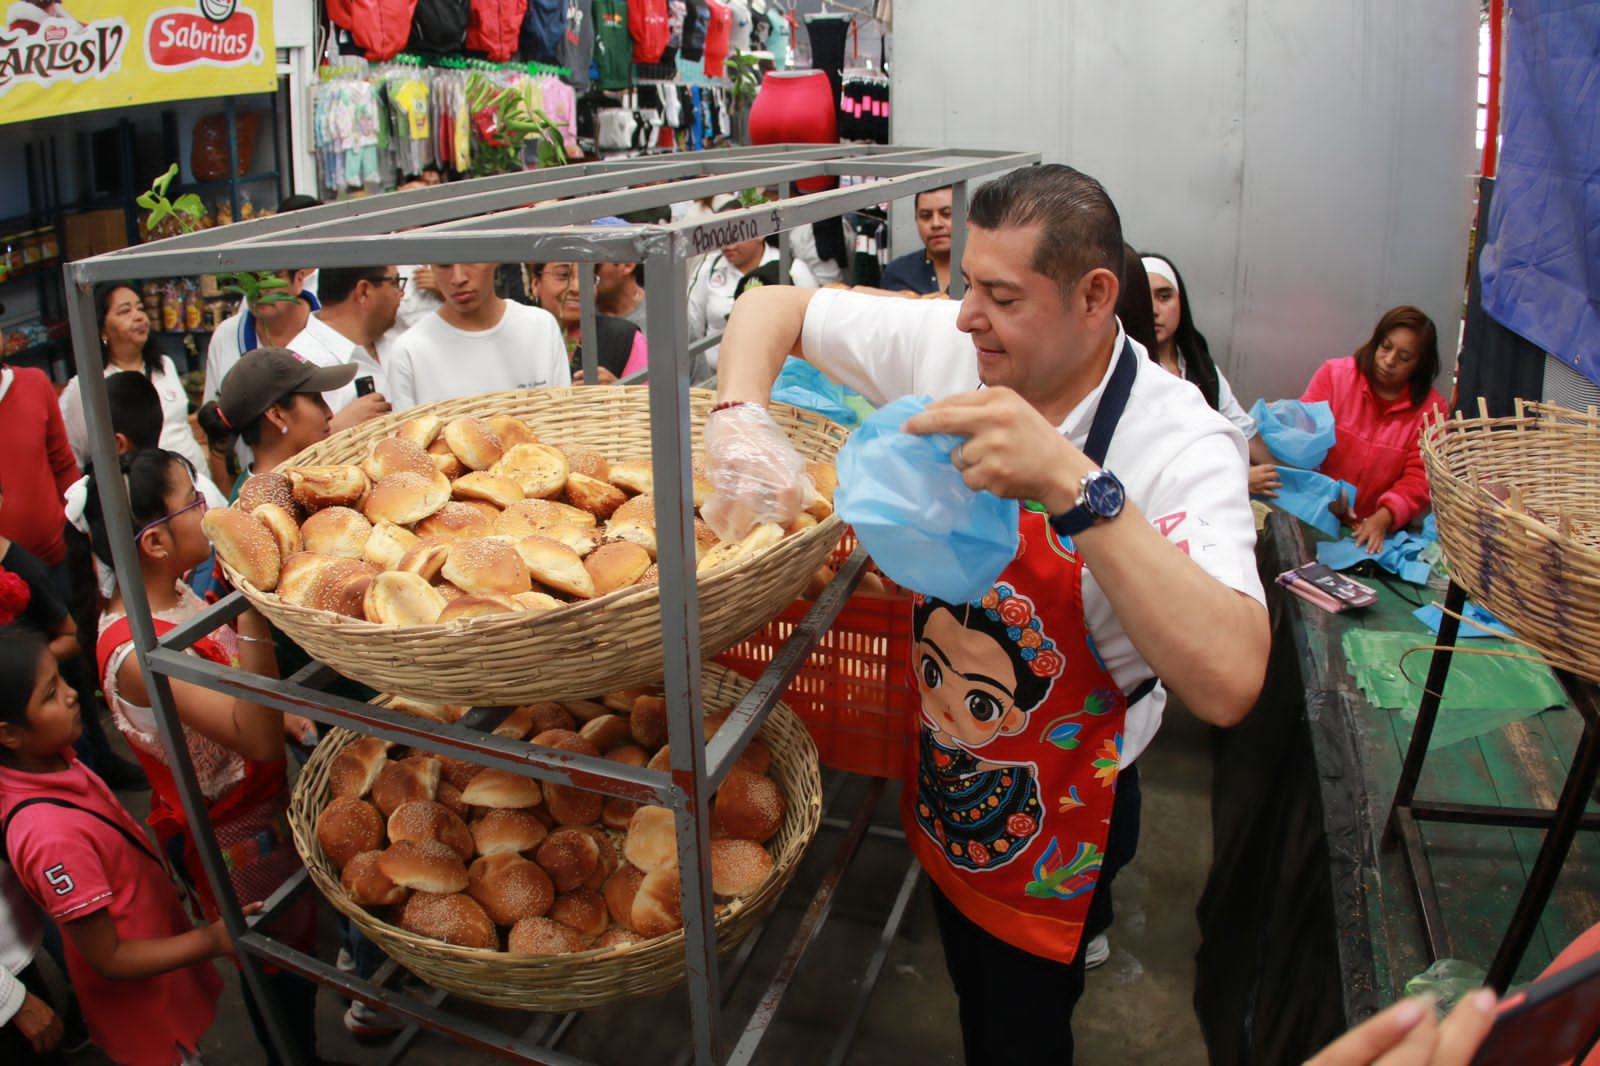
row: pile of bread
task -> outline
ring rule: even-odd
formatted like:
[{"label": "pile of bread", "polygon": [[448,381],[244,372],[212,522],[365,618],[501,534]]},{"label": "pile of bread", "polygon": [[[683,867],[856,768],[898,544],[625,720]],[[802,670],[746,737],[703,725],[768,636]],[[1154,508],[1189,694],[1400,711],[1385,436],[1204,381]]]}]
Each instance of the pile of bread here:
[{"label": "pile of bread", "polygon": [[[538,956],[603,948],[621,950],[681,928],[680,884],[674,820],[671,810],[419,752],[409,754],[375,737],[359,737],[341,750],[329,767],[330,800],[317,820],[316,837],[351,900],[402,929],[460,946]],[[666,704],[658,692],[636,689],[610,693],[601,700],[534,704],[516,708],[494,731],[498,735],[638,766],[668,766]],[[771,750],[756,737],[724,780],[711,802],[711,884],[720,907],[756,893],[774,872],[774,859],[766,846],[784,825],[788,801],[770,773]],[[450,721],[465,710],[395,700],[394,707]],[[704,732],[708,740],[727,718],[725,711],[706,714]]]},{"label": "pile of bread", "polygon": [[[382,624],[425,625],[517,611],[546,611],[657,580],[652,468],[648,455],[610,463],[595,449],[541,441],[531,426],[513,416],[440,418],[425,413],[401,424],[394,435],[377,441],[361,465],[302,466],[253,475],[245,482],[233,507],[208,511],[202,525],[222,561],[260,591],[294,604]],[[694,519],[699,573],[738,563],[831,515],[835,473],[831,464],[812,464],[808,469],[815,487],[802,514],[787,529],[769,522],[734,542],[721,542],[702,520]],[[711,488],[697,471],[692,492],[698,510]]]}]

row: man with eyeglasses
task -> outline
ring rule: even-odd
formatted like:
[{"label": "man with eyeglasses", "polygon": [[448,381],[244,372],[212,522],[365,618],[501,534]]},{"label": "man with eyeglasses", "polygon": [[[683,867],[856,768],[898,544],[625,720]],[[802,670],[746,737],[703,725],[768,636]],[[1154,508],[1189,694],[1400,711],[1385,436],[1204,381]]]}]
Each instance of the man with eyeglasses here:
[{"label": "man with eyeglasses", "polygon": [[330,429],[338,431],[389,411],[387,372],[377,353],[377,342],[394,323],[406,281],[393,266],[377,267],[323,268],[318,275],[322,308],[308,318],[303,330],[288,342],[286,347],[316,364],[330,367],[352,364],[358,367],[356,382],[371,378],[370,392],[358,389],[355,382],[323,395],[334,415]]}]

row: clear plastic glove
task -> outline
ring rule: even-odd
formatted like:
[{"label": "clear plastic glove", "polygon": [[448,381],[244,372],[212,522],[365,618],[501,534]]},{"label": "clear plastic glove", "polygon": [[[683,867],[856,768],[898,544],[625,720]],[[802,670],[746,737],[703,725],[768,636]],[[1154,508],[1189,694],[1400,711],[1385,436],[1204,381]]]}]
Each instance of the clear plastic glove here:
[{"label": "clear plastic glove", "polygon": [[702,516],[722,541],[739,540],[759,524],[770,522],[787,528],[799,514],[813,487],[802,457],[763,407],[752,404],[742,404],[711,413],[703,435],[713,493],[702,506]]}]

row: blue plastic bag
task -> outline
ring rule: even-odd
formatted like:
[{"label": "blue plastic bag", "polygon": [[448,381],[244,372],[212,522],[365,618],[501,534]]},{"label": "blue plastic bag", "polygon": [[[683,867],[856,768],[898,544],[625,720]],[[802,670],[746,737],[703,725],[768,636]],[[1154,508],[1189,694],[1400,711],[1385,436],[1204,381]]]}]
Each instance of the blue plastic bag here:
[{"label": "blue plastic bag", "polygon": [[1329,403],[1322,401],[1307,403],[1296,400],[1280,400],[1269,403],[1259,399],[1250,410],[1262,439],[1277,459],[1288,465],[1309,470],[1319,467],[1335,443],[1335,421]]},{"label": "blue plastic bag", "polygon": [[773,387],[770,399],[816,412],[847,427],[856,427],[862,419],[858,409],[850,403],[852,398],[860,395],[855,391],[830,380],[817,368],[804,360],[789,355]]},{"label": "blue plastic bag", "polygon": [[947,602],[962,603],[982,597],[1015,556],[1018,548],[1019,502],[968,489],[950,457],[962,438],[952,435],[919,436],[903,433],[899,426],[930,403],[928,396],[897,399],[867,419],[846,442],[837,459],[838,484],[834,500],[837,513],[847,522],[885,575],[897,584]]},{"label": "blue plastic bag", "polygon": [[1388,571],[1413,584],[1426,586],[1431,572],[1431,566],[1420,558],[1423,552],[1434,541],[1430,538],[1401,531],[1387,536],[1381,549],[1376,553],[1370,554],[1351,537],[1317,545],[1318,561],[1336,570],[1343,570],[1364,561],[1371,561]]},{"label": "blue plastic bag", "polygon": [[1277,469],[1281,483],[1277,496],[1269,500],[1271,504],[1295,516],[1328,536],[1339,536],[1340,522],[1329,508],[1343,493],[1347,502],[1355,500],[1356,491],[1354,486],[1309,470],[1280,466]]},{"label": "blue plastic bag", "polygon": [[[1512,632],[1490,612],[1469,599],[1462,614],[1466,621],[1459,623],[1457,639],[1502,637],[1513,638]],[[1411,613],[1437,637],[1444,616],[1440,606],[1429,604],[1415,610]]]}]

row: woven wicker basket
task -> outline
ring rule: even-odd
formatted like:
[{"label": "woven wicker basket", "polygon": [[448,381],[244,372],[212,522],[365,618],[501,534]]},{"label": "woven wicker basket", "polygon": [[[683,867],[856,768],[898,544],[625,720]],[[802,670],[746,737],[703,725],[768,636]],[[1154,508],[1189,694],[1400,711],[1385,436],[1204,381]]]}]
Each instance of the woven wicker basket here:
[{"label": "woven wicker basket", "polygon": [[[550,612],[511,614],[425,626],[389,627],[285,603],[275,594],[261,592],[230,569],[229,578],[261,613],[317,660],[378,691],[436,702],[501,705],[584,697],[599,688],[613,689],[647,684],[660,677],[663,659],[657,586],[636,586]],[[301,452],[285,465],[360,463],[376,441],[391,434],[399,423],[425,412],[441,417],[510,415],[524,419],[547,441],[590,447],[612,460],[650,454],[650,420],[646,388],[593,386],[496,393],[435,403],[363,423]],[[707,660],[752,634],[792,602],[833,549],[844,527],[835,515],[746,560],[715,572],[699,581],[700,646]],[[773,403],[771,413],[807,461],[832,461],[848,432],[842,426],[800,409]],[[690,395],[695,445],[715,398],[713,393],[697,390]]]},{"label": "woven wicker basket", "polygon": [[1422,439],[1439,536],[1454,579],[1553,664],[1592,681],[1600,681],[1600,416],[1551,405],[1520,403],[1516,417],[1444,418],[1425,428]]},{"label": "woven wicker basket", "polygon": [[[458,947],[408,932],[379,918],[348,898],[340,885],[339,872],[323,853],[315,834],[315,822],[329,800],[328,774],[335,755],[359,735],[346,730],[335,730],[318,746],[298,777],[288,814],[294,841],[315,885],[329,901],[381,949],[427,983],[479,1002],[515,1009],[557,1011],[586,1008],[670,989],[684,979],[686,958],[682,930],[628,947],[545,957],[522,957],[500,952]],[[806,729],[790,709],[780,703],[769,716],[761,733],[771,750],[770,772],[788,798],[785,825],[767,845],[775,860],[774,872],[756,893],[727,905],[717,917],[719,952],[726,953],[741,942],[782,895],[818,827],[821,815],[821,788],[817,752]],[[750,682],[713,663],[703,672],[706,706],[729,707],[750,689]]]}]

